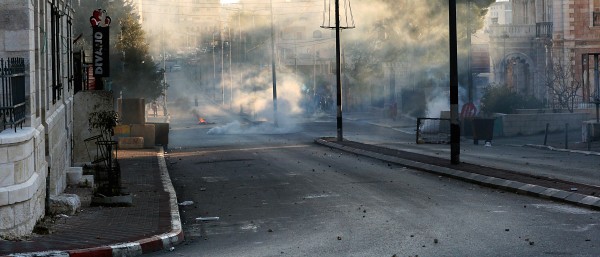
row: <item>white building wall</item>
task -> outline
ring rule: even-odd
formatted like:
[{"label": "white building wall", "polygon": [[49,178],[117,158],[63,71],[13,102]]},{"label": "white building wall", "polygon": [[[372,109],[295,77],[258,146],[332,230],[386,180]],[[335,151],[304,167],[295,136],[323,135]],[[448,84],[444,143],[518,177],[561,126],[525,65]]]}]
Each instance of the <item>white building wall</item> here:
[{"label": "white building wall", "polygon": [[[0,4],[0,14],[3,18],[0,22],[0,58],[17,57],[24,58],[26,65],[25,83],[27,100],[26,121],[22,128],[0,128],[0,238],[17,238],[31,234],[34,226],[45,214],[47,194],[48,188],[51,195],[59,194],[65,187],[65,172],[71,164],[71,150],[70,141],[72,130],[72,92],[69,88],[68,78],[72,69],[70,47],[71,40],[67,21],[72,15],[72,9],[62,0],[56,1],[57,10],[61,13],[58,49],[52,52],[51,36],[51,0],[35,0],[31,1],[15,0],[3,0]],[[56,72],[56,80],[63,83],[61,98],[52,98],[52,72]],[[61,65],[60,71],[52,66],[52,55],[60,55]],[[48,181],[50,188],[45,187]]]}]

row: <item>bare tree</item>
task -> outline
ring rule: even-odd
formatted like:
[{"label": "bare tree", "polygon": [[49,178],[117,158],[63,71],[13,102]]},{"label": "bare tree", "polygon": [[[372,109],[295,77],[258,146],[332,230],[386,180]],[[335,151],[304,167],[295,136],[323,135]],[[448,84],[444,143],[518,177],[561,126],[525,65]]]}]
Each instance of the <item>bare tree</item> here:
[{"label": "bare tree", "polygon": [[553,108],[567,109],[572,113],[576,104],[581,97],[581,92],[583,84],[575,75],[574,69],[563,62],[555,58],[551,64],[547,66],[545,73],[545,84],[548,90],[550,97],[550,101]]}]

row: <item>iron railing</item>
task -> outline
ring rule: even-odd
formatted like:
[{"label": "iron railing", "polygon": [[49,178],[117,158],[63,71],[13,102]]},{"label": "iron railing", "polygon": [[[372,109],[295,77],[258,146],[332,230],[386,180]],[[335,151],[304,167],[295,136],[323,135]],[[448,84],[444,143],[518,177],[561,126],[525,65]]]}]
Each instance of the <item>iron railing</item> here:
[{"label": "iron railing", "polygon": [[595,108],[594,99],[592,99],[588,100],[581,96],[575,96],[567,103],[561,104],[556,98],[552,98],[547,101],[545,105],[546,108],[551,109],[567,109],[572,106],[573,109],[586,109]]},{"label": "iron railing", "polygon": [[552,38],[553,28],[553,23],[551,22],[540,22],[536,23],[536,37],[539,38]]},{"label": "iron railing", "polygon": [[450,127],[450,119],[442,118],[421,118],[417,118],[416,141],[417,144],[429,143],[432,144],[446,144],[450,143],[451,138]]},{"label": "iron railing", "polygon": [[8,126],[15,129],[15,133],[18,125],[22,128],[22,126],[26,118],[26,105],[25,82],[25,63],[24,58],[10,58],[6,59],[0,58],[0,122],[4,130]]}]

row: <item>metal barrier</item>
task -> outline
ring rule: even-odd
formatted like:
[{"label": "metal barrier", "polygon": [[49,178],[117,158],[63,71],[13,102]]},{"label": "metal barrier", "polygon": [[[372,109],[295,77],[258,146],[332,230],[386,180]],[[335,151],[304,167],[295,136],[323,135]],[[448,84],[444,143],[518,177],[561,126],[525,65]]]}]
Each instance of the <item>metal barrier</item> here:
[{"label": "metal barrier", "polygon": [[24,58],[11,58],[7,59],[0,59],[0,122],[5,130],[7,125],[16,130],[18,126],[22,127],[26,117],[26,106],[25,83],[25,63]]},{"label": "metal barrier", "polygon": [[451,142],[450,123],[450,119],[440,118],[417,118],[416,143],[419,144],[427,143],[436,144],[447,144]]}]

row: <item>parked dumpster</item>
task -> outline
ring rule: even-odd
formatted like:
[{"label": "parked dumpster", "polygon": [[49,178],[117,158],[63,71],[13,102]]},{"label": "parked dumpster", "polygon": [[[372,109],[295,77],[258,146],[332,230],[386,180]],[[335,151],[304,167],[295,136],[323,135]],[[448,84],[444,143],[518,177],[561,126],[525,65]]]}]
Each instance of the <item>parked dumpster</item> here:
[{"label": "parked dumpster", "polygon": [[472,126],[473,140],[475,145],[477,145],[479,140],[483,140],[487,143],[492,141],[494,132],[494,124],[495,118],[473,118],[472,121]]}]

